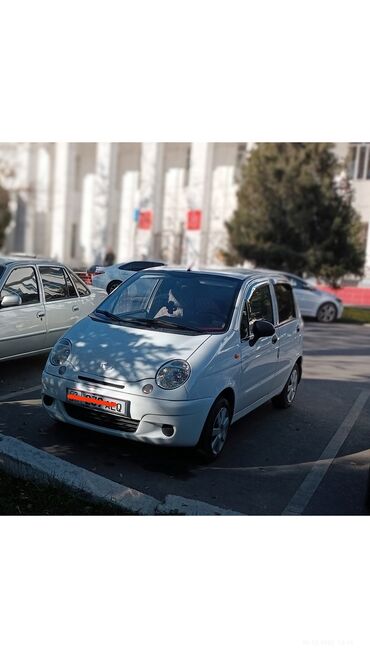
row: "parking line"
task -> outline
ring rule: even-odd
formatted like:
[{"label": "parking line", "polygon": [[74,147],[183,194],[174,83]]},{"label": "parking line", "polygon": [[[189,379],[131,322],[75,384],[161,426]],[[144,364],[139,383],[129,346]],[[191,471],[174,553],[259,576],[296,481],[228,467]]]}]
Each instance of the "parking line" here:
[{"label": "parking line", "polygon": [[282,513],[284,515],[297,515],[302,514],[324,477],[344,442],[348,436],[361,413],[370,395],[370,391],[363,391],[360,393],[347,415],[311,470],[305,478]]},{"label": "parking line", "polygon": [[17,396],[34,392],[38,390],[41,390],[41,384],[37,384],[39,385],[35,386],[25,389],[21,389],[5,395],[4,396],[0,396],[0,402],[3,402],[8,400],[17,399]]}]

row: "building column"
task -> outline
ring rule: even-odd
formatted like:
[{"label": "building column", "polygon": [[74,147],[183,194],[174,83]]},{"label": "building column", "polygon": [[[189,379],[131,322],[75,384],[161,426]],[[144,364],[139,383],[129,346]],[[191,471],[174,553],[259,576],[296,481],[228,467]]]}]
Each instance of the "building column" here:
[{"label": "building column", "polygon": [[137,258],[144,259],[154,255],[152,252],[157,251],[155,242],[159,239],[156,236],[160,237],[162,220],[160,206],[160,193],[158,187],[161,181],[160,163],[162,158],[161,154],[163,149],[163,144],[157,143],[142,143],[141,162],[141,177],[139,207],[139,213],[146,214],[146,221],[138,224],[136,234],[136,238],[135,253]]},{"label": "building column", "polygon": [[51,257],[61,261],[68,257],[68,252],[65,238],[67,231],[67,227],[68,219],[71,214],[71,180],[74,151],[74,144],[65,142],[55,143],[53,178],[52,222],[51,231]]},{"label": "building column", "polygon": [[51,152],[48,144],[37,144],[36,178],[35,199],[34,228],[33,234],[34,244],[34,249],[36,253],[44,256],[48,255],[49,249],[48,222],[50,211],[50,185],[51,163]]},{"label": "building column", "polygon": [[20,145],[17,166],[19,174],[19,191],[17,192],[16,213],[16,223],[14,233],[14,244],[16,250],[32,254],[34,247],[35,198],[36,182],[36,169],[37,161],[36,144],[30,143],[25,143]]},{"label": "building column", "polygon": [[183,259],[184,264],[197,266],[201,264],[206,264],[207,247],[208,243],[210,226],[209,223],[209,211],[212,186],[212,177],[213,143],[193,143],[191,149],[191,157],[189,177],[188,198],[188,203],[189,211],[197,211],[201,213],[200,227],[192,230],[187,222],[184,240]]},{"label": "building column", "polygon": [[97,143],[95,177],[94,182],[93,205],[93,222],[91,234],[91,250],[93,262],[98,264],[103,262],[107,249],[115,245],[107,245],[108,235],[108,228],[110,217],[110,198],[112,182],[112,168],[114,149],[113,143]]},{"label": "building column", "polygon": [[141,144],[134,143],[132,144],[123,144],[119,145],[120,153],[120,164],[118,184],[119,192],[118,225],[117,250],[117,260],[121,262],[132,260],[135,256],[136,218],[136,212],[139,206],[139,188],[140,168]]}]

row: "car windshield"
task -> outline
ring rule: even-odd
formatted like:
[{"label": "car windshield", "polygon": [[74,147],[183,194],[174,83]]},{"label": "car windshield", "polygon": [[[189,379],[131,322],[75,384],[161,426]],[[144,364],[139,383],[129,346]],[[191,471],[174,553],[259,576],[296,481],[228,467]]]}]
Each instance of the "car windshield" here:
[{"label": "car windshield", "polygon": [[106,298],[90,316],[95,320],[126,325],[143,327],[155,330],[189,333],[221,333],[228,330],[237,296],[243,280],[220,275],[206,274],[199,272],[165,272],[159,271],[153,272],[145,271],[134,275]]},{"label": "car windshield", "polygon": [[5,268],[5,267],[0,265],[0,280],[4,272]]}]

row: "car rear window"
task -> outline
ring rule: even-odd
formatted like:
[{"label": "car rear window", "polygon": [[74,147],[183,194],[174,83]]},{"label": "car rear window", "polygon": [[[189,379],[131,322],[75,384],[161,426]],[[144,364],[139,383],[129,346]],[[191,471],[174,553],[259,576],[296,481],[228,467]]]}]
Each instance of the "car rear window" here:
[{"label": "car rear window", "polygon": [[42,266],[39,269],[41,275],[45,297],[45,301],[49,302],[68,298],[68,292],[63,270],[61,267]]},{"label": "car rear window", "polygon": [[279,320],[279,324],[294,319],[296,316],[294,300],[292,290],[290,284],[277,283],[274,287],[278,306]]}]

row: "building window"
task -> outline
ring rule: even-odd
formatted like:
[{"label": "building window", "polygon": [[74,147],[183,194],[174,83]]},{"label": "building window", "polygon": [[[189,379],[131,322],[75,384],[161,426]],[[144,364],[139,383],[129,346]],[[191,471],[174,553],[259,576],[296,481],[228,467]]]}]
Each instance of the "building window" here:
[{"label": "building window", "polygon": [[236,159],[234,173],[234,183],[238,184],[240,183],[241,175],[242,168],[246,158],[246,151],[247,143],[238,143],[237,148]]},{"label": "building window", "polygon": [[370,179],[370,143],[355,143],[350,145],[348,164],[348,173],[349,177],[356,180]]}]

